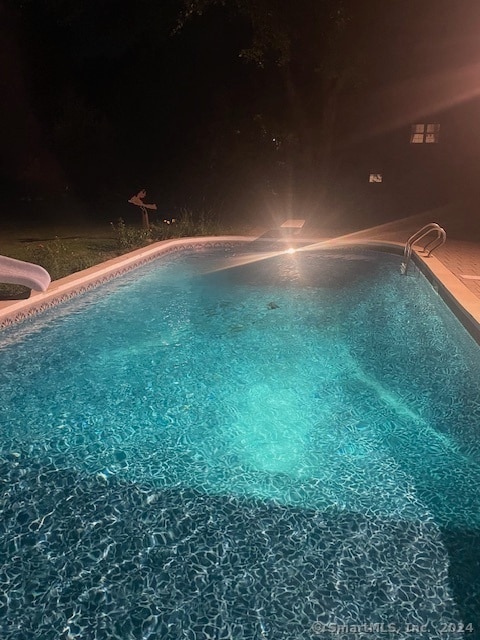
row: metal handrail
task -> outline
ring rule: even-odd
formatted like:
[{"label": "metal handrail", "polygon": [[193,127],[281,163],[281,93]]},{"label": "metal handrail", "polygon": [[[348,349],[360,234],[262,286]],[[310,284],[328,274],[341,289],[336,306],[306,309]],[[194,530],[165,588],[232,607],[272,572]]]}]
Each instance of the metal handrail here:
[{"label": "metal handrail", "polygon": [[404,249],[404,261],[401,266],[401,273],[406,275],[411,256],[413,245],[432,232],[436,232],[437,235],[424,246],[422,250],[427,252],[425,257],[429,257],[435,249],[444,244],[446,240],[446,231],[436,223],[429,223],[419,230],[408,239]]},{"label": "metal handrail", "polygon": [[[435,249],[444,244],[446,240],[446,234],[444,230],[442,228],[443,235],[442,233],[428,243],[423,247],[423,251],[427,253],[425,257],[429,257]],[[429,245],[434,245],[429,249],[427,248],[431,246]]]}]

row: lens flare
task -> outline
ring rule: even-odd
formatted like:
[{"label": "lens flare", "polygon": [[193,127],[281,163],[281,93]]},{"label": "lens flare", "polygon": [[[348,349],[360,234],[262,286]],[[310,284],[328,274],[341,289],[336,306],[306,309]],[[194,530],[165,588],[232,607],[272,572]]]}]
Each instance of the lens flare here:
[{"label": "lens flare", "polygon": [[418,222],[442,211],[444,207],[432,210],[421,212],[417,214],[342,235],[320,239],[295,248],[282,249],[277,251],[261,252],[252,251],[251,254],[221,261],[217,267],[209,269],[206,273],[218,272],[277,257],[287,254],[326,250],[361,244],[366,246],[380,242],[401,242],[403,245],[414,230]]}]

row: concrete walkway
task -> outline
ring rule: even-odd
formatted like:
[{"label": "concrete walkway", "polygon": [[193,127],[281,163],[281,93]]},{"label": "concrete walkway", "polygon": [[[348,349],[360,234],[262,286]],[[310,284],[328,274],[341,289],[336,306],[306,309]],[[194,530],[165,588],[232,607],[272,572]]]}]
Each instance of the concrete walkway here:
[{"label": "concrete walkway", "polygon": [[478,243],[447,239],[446,244],[435,252],[435,256],[442,262],[449,271],[454,275],[473,293],[480,299],[480,245]]}]

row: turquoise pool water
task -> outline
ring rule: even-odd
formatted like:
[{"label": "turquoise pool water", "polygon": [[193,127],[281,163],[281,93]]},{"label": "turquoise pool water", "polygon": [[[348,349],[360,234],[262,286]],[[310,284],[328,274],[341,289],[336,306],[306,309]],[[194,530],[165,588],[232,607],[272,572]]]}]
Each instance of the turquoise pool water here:
[{"label": "turquoise pool water", "polygon": [[299,252],[248,263],[252,253],[240,248],[168,256],[0,334],[1,457],[0,626],[1,638],[246,638],[389,637],[422,638],[477,637],[480,609],[480,492],[480,350],[418,271],[401,278],[398,257],[374,252]]}]

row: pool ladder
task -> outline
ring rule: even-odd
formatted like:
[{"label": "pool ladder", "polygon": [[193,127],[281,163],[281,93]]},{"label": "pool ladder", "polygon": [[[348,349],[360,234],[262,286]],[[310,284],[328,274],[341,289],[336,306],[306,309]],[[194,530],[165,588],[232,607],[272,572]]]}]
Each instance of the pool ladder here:
[{"label": "pool ladder", "polygon": [[406,274],[407,272],[412,253],[413,245],[431,233],[435,233],[435,235],[421,250],[425,252],[425,257],[429,257],[433,251],[444,244],[446,240],[446,231],[436,223],[429,223],[423,227],[410,237],[407,242],[404,249],[404,257],[401,266],[401,274]]}]

